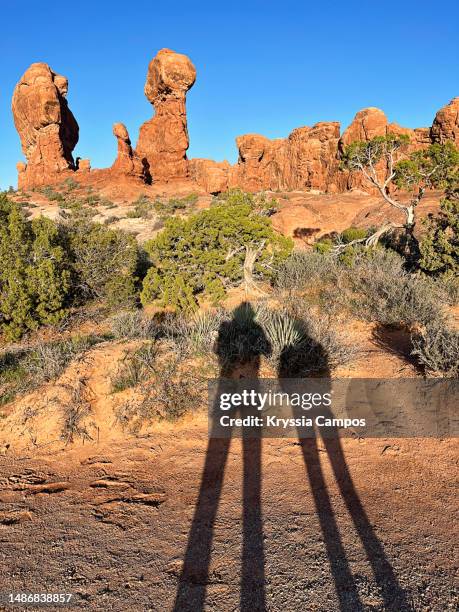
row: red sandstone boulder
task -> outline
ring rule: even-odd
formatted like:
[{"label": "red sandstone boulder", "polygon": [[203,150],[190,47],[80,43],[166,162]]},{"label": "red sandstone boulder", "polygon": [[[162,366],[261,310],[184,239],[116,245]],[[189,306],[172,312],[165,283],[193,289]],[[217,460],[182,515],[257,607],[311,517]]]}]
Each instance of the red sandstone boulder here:
[{"label": "red sandstone boulder", "polygon": [[140,178],[144,178],[144,167],[140,159],[132,148],[129,134],[126,127],[121,123],[115,123],[113,126],[113,135],[117,138],[118,150],[117,157],[111,168],[112,171],[119,174]]},{"label": "red sandstone boulder", "polygon": [[186,154],[189,144],[185,103],[187,91],[192,87],[196,78],[196,70],[187,56],[176,53],[168,49],[162,49],[150,63],[145,86],[145,95],[155,108],[155,116],[141,126],[136,151],[141,160],[149,166],[149,171],[154,181],[167,181],[171,179],[188,177],[188,168]]},{"label": "red sandstone boulder", "polygon": [[448,140],[452,140],[459,148],[459,97],[457,97],[452,100],[448,104],[438,111],[434,120],[431,130],[431,137],[432,141],[442,143]]},{"label": "red sandstone boulder", "polygon": [[68,83],[66,78],[53,72],[46,63],[33,63],[21,78],[15,88],[12,103],[12,108],[15,125],[21,140],[22,149],[27,160],[27,165],[19,167],[19,188],[25,188],[52,183],[59,179],[62,172],[75,170],[72,152],[78,141],[78,125],[67,104],[66,98],[68,87]]}]

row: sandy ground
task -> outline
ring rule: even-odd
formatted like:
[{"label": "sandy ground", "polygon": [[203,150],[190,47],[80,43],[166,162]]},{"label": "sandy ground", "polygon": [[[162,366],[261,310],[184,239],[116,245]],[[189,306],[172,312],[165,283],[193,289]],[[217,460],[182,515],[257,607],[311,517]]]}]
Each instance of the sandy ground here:
[{"label": "sandy ground", "polygon": [[176,431],[167,428],[146,438],[107,446],[88,446],[40,457],[4,457],[0,459],[0,573],[3,590],[74,593],[75,608],[91,610],[322,610],[456,610],[459,603],[455,582],[457,551],[457,441],[447,440],[346,440],[325,443],[321,440],[242,440],[208,442],[205,418],[198,416]]},{"label": "sandy ground", "polygon": [[[390,610],[442,611],[458,609],[457,573],[457,488],[458,440],[347,439],[339,441],[281,439],[208,441],[206,416],[201,412],[174,424],[157,424],[142,437],[132,437],[115,428],[107,376],[124,350],[116,343],[97,346],[84,361],[70,365],[59,382],[84,378],[92,391],[93,415],[101,426],[101,440],[72,446],[64,443],[34,446],[21,428],[21,404],[33,407],[55,394],[54,383],[11,405],[1,433],[12,444],[0,448],[0,592],[73,592],[74,609],[134,611],[327,611]],[[362,343],[362,352],[352,368],[339,370],[338,376],[383,377],[416,376],[413,366],[403,358],[403,340],[396,336],[377,340],[370,325],[355,322],[353,333]],[[44,441],[57,426],[56,416],[47,404],[36,416]]]}]

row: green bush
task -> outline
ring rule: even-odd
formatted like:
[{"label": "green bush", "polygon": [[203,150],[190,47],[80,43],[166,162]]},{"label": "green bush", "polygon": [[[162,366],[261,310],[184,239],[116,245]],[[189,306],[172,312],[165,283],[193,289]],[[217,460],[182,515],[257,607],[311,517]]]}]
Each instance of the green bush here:
[{"label": "green bush", "polygon": [[109,306],[127,305],[132,303],[136,296],[136,273],[139,259],[138,248],[135,238],[121,230],[111,229],[78,216],[69,221],[65,226],[68,247],[74,273],[75,285],[75,290],[82,298],[95,298],[105,300]]},{"label": "green bush", "polygon": [[291,240],[274,233],[269,217],[259,215],[249,203],[233,204],[226,202],[211,207],[187,218],[172,218],[167,221],[164,230],[153,240],[146,243],[145,247],[150,256],[152,264],[144,280],[141,298],[143,304],[157,300],[163,305],[171,305],[181,310],[194,310],[197,306],[197,297],[201,295],[209,297],[216,303],[223,298],[229,287],[239,285],[244,277],[244,265],[247,251],[257,252],[253,269],[254,278],[270,278],[274,266],[287,257],[292,247]]},{"label": "green bush", "polygon": [[314,243],[313,247],[314,251],[320,254],[327,254],[331,252],[334,246],[334,242],[329,238],[325,238]]},{"label": "green bush", "polygon": [[340,236],[342,242],[347,244],[355,240],[361,240],[366,238],[368,234],[368,230],[364,228],[358,228],[351,226],[343,231]]},{"label": "green bush", "polygon": [[427,229],[427,233],[421,240],[419,246],[421,256],[420,259],[420,266],[424,271],[438,275],[447,275],[453,277],[459,276],[459,197],[454,198],[446,198],[441,201],[439,215],[430,217],[426,222]]},{"label": "green bush", "polygon": [[61,245],[61,238],[57,226],[51,220],[41,217],[32,221],[26,220],[18,205],[8,201],[5,196],[0,196],[0,260],[2,264],[0,270],[0,323],[7,339],[18,339],[24,332],[35,329],[41,324],[56,324],[65,315],[65,305],[69,295],[70,285],[70,264],[65,252]]}]

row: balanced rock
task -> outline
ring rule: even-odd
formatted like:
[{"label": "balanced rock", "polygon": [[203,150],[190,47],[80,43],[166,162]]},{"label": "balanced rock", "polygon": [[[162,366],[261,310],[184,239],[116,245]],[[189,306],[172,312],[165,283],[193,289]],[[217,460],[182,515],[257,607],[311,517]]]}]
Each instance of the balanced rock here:
[{"label": "balanced rock", "polygon": [[53,72],[46,63],[34,63],[28,68],[15,87],[12,103],[12,108],[15,125],[20,137],[23,152],[27,160],[27,165],[19,167],[19,188],[27,188],[52,183],[59,179],[63,172],[76,170],[72,153],[78,141],[79,127],[67,104],[68,82],[66,78]]},{"label": "balanced rock", "polygon": [[455,97],[448,104],[438,111],[434,120],[431,130],[431,138],[433,142],[443,143],[448,140],[452,140],[459,148],[459,97]]},{"label": "balanced rock", "polygon": [[188,177],[188,167],[186,154],[189,144],[186,111],[186,94],[195,82],[196,76],[196,70],[188,57],[174,52],[168,49],[162,49],[150,63],[145,86],[145,95],[155,108],[155,116],[141,126],[136,150],[138,155],[151,174],[153,181],[167,181],[171,179]]},{"label": "balanced rock", "polygon": [[113,126],[113,135],[117,138],[118,150],[117,157],[111,168],[112,171],[118,174],[140,178],[144,178],[144,167],[140,159],[132,147],[128,131],[124,124],[120,123],[115,123]]}]

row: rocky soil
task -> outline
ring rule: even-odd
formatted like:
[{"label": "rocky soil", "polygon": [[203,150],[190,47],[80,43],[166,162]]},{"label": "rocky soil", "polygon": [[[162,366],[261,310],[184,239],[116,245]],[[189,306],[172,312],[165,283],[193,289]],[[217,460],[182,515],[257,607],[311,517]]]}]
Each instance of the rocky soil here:
[{"label": "rocky soil", "polygon": [[[430,439],[347,439],[340,441],[277,439],[207,442],[207,417],[201,411],[174,424],[158,423],[137,437],[120,429],[115,420],[106,378],[122,352],[115,342],[94,347],[91,358],[69,367],[62,378],[85,377],[100,434],[93,442],[33,444],[18,433],[19,403],[12,404],[3,425],[0,452],[0,574],[3,591],[73,592],[74,609],[99,610],[265,610],[276,611],[393,610],[456,610],[459,603],[457,587],[457,441]],[[351,369],[339,369],[337,376],[415,377],[416,371],[400,351],[386,348],[404,343],[400,337],[388,338],[386,346],[375,339],[370,325],[355,322],[350,331],[363,350]],[[27,398],[31,408],[52,392],[51,383]],[[43,432],[57,423],[51,410],[43,418]]]}]

